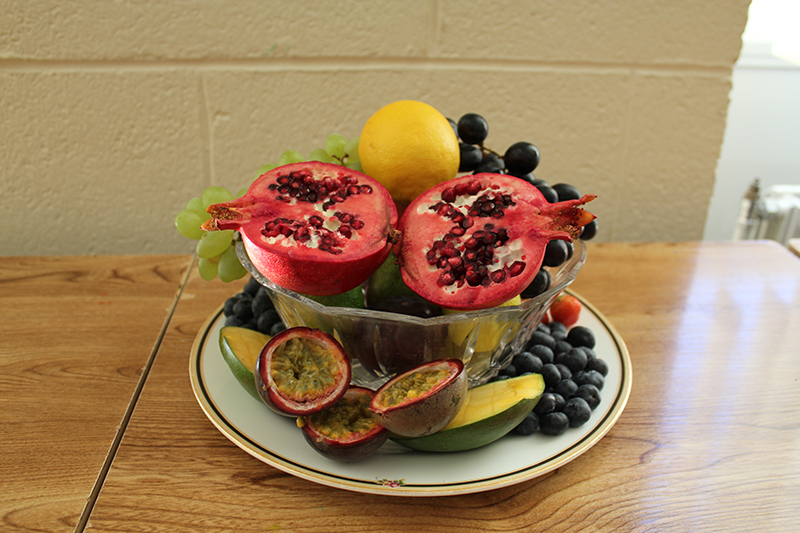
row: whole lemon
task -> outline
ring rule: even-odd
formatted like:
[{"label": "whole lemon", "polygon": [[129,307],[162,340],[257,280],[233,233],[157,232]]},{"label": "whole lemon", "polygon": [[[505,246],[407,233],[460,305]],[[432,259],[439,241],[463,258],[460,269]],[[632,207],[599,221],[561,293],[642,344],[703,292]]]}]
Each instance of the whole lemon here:
[{"label": "whole lemon", "polygon": [[364,126],[359,139],[359,156],[364,172],[385,186],[397,204],[409,203],[424,191],[437,184],[455,177],[458,171],[460,155],[458,140],[447,118],[433,107],[423,102],[411,100],[401,100],[386,105],[371,116]]}]

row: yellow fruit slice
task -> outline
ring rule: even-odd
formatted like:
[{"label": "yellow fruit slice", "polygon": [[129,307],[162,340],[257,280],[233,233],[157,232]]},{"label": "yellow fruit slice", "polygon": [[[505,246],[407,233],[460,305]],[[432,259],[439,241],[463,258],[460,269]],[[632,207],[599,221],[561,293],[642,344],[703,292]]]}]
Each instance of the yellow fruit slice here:
[{"label": "yellow fruit slice", "polygon": [[[490,317],[478,318],[475,323],[465,321],[449,324],[448,335],[451,341],[459,347],[463,344],[468,335],[476,335],[474,352],[478,353],[483,352],[493,352],[499,345],[503,337],[511,330],[511,334],[515,333],[519,326],[519,322],[504,320],[493,321]],[[496,307],[504,307],[520,305],[522,301],[519,295]],[[457,310],[443,309],[443,314],[449,315],[465,312]]]},{"label": "yellow fruit slice", "polygon": [[384,106],[371,116],[365,124],[359,138],[359,156],[364,173],[372,177],[385,186],[395,201],[400,204],[407,204],[432,186],[455,177],[458,171],[460,154],[457,137],[446,117],[430,105],[415,100],[401,100]]},{"label": "yellow fruit slice", "polygon": [[449,452],[469,450],[490,444],[504,436],[512,430],[532,411],[545,389],[544,380],[540,374],[528,374],[504,380],[492,382],[473,388],[468,391],[465,405],[459,413],[445,428],[434,434],[416,438],[404,438],[392,436],[392,440],[416,450],[436,452]]},{"label": "yellow fruit slice", "polygon": [[271,337],[256,331],[239,327],[227,326],[220,329],[219,344],[223,357],[237,381],[256,399],[261,400],[256,388],[254,375],[256,362],[263,348]]}]

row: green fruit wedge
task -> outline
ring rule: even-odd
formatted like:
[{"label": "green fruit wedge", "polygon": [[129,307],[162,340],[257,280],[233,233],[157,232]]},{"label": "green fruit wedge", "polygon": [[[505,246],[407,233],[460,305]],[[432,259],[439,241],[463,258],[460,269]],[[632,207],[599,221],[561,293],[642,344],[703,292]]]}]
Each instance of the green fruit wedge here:
[{"label": "green fruit wedge", "polygon": [[403,281],[400,272],[400,268],[396,261],[396,256],[391,252],[387,258],[370,277],[367,292],[367,305],[370,307],[381,300],[404,296],[417,296]]},{"label": "green fruit wedge", "polygon": [[254,330],[239,327],[228,326],[221,328],[219,343],[223,357],[234,376],[244,389],[260,402],[261,400],[256,388],[254,375],[256,362],[263,348],[271,337]]},{"label": "green fruit wedge", "polygon": [[545,388],[544,380],[540,374],[528,374],[513,378],[488,383],[469,390],[465,405],[453,421],[440,431],[431,435],[415,438],[404,438],[392,435],[392,440],[415,450],[434,452],[452,452],[474,449],[494,442],[513,430],[534,408]]},{"label": "green fruit wedge", "polygon": [[327,296],[319,296],[303,295],[306,297],[327,307],[341,307],[359,309],[364,309],[364,294],[360,285],[349,291],[337,295]]}]

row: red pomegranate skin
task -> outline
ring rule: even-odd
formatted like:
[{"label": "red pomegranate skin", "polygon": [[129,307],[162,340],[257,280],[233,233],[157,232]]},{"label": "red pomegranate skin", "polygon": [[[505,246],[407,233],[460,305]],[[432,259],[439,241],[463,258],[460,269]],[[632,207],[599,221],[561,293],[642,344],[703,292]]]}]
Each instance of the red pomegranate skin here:
[{"label": "red pomegranate skin", "polygon": [[402,280],[416,293],[432,303],[451,309],[472,310],[495,307],[521,293],[531,282],[540,268],[547,243],[555,238],[570,241],[578,236],[582,227],[595,219],[594,215],[582,209],[582,205],[594,199],[595,195],[586,195],[579,199],[550,204],[534,185],[512,176],[493,174],[465,175],[437,185],[415,199],[405,210],[398,224],[402,236],[394,251],[400,260]]},{"label": "red pomegranate skin", "polygon": [[211,205],[207,210],[212,218],[203,225],[206,230],[239,230],[250,260],[263,275],[279,286],[305,295],[326,296],[340,294],[358,286],[384,261],[392,248],[387,239],[396,232],[397,210],[389,193],[381,184],[362,173],[338,165],[315,162],[305,162],[281,166],[265,173],[256,179],[243,197],[229,202]]}]

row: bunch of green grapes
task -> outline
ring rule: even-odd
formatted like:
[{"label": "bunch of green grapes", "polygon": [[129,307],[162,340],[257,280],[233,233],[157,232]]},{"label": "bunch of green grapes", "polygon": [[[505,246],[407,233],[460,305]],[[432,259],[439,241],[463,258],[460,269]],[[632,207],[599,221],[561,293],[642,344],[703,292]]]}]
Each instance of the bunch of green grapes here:
[{"label": "bunch of green grapes", "polygon": [[233,244],[234,230],[206,231],[201,228],[202,224],[211,217],[206,211],[210,205],[229,201],[234,199],[234,195],[224,188],[219,186],[213,186],[205,189],[201,196],[193,198],[187,203],[186,208],[182,210],[176,215],[175,222],[176,229],[185,237],[197,240],[196,251],[198,258],[198,271],[202,278],[209,281],[218,276],[222,281],[227,282],[242,278],[247,272],[237,257]]},{"label": "bunch of green grapes", "polygon": [[[247,272],[237,257],[233,244],[234,230],[212,231],[205,231],[200,226],[211,217],[206,211],[210,205],[229,201],[242,196],[247,192],[247,188],[241,189],[235,196],[225,188],[218,186],[213,186],[205,189],[199,197],[192,198],[176,216],[174,225],[180,234],[190,239],[197,240],[196,253],[198,257],[198,270],[201,277],[208,281],[218,277],[225,283],[244,277]],[[349,140],[340,134],[332,134],[327,137],[324,148],[314,149],[306,159],[298,151],[288,150],[281,154],[277,164],[268,164],[259,169],[256,178],[266,172],[280,166],[292,163],[311,161],[338,164],[358,171],[362,171],[358,153],[358,137]]]},{"label": "bunch of green grapes", "polygon": [[359,137],[349,139],[339,134],[331,134],[326,139],[324,147],[315,149],[306,158],[299,152],[295,150],[288,150],[282,153],[277,164],[270,164],[260,167],[256,177],[279,166],[294,163],[309,161],[337,164],[361,172],[363,172],[358,152]]}]

